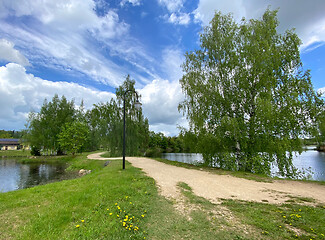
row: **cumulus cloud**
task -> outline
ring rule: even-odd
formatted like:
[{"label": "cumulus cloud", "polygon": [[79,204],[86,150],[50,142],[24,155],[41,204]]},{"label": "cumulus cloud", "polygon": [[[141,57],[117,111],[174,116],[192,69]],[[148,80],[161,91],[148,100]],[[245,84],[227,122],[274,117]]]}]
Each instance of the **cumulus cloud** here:
[{"label": "cumulus cloud", "polygon": [[27,58],[17,50],[14,48],[15,44],[5,39],[0,39],[0,60],[2,60],[17,63],[24,66],[30,66],[30,64]]},{"label": "cumulus cloud", "polygon": [[167,8],[169,12],[175,12],[180,10],[183,6],[183,4],[184,0],[158,0],[158,3],[163,6]]},{"label": "cumulus cloud", "polygon": [[165,7],[169,11],[170,15],[165,15],[163,18],[167,20],[167,22],[174,24],[183,25],[187,25],[189,24],[191,19],[190,14],[182,12],[182,10],[184,2],[183,0],[158,0],[158,2],[161,6]]},{"label": "cumulus cloud", "polygon": [[189,24],[191,19],[189,15],[190,14],[184,13],[173,13],[169,16],[168,20],[169,22],[174,24],[185,25]]},{"label": "cumulus cloud", "polygon": [[278,16],[280,23],[279,30],[282,31],[289,29],[295,28],[298,35],[302,40],[303,44],[302,48],[305,49],[314,44],[312,43],[325,41],[325,1],[321,0],[308,1],[300,0],[288,0],[284,1],[280,0],[275,0],[271,1],[265,0],[234,0],[230,1],[216,0],[200,0],[197,8],[194,12],[196,20],[201,21],[203,25],[208,25],[216,11],[220,11],[223,13],[233,13],[234,18],[238,21],[243,17],[247,19],[256,18],[260,18],[269,5],[273,9],[279,9]]},{"label": "cumulus cloud", "polygon": [[182,114],[178,112],[178,105],[184,98],[178,81],[171,82],[164,80],[157,79],[139,90],[142,97],[141,100],[143,104],[143,109],[144,115],[148,118],[151,130],[157,131],[159,129],[168,135],[177,135],[178,131],[177,129],[177,125],[182,125],[184,121]]},{"label": "cumulus cloud", "polygon": [[64,95],[69,100],[74,99],[77,105],[79,104],[83,98],[86,109],[91,108],[94,103],[109,101],[115,95],[112,93],[94,90],[84,87],[74,83],[60,82],[53,82],[41,79],[31,74],[26,73],[26,69],[21,65],[14,63],[10,63],[5,66],[0,67],[0,100],[1,104],[0,113],[0,127],[8,129],[22,129],[26,121],[28,114],[31,110],[38,111],[42,105],[45,98],[51,100],[56,93],[60,96]]}]

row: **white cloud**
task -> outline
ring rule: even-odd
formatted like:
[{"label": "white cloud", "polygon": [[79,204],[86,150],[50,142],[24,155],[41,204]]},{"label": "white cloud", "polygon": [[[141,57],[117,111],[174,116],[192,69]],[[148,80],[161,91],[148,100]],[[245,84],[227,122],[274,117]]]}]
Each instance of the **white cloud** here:
[{"label": "white cloud", "polygon": [[[10,39],[16,43],[20,48],[26,49],[26,56],[31,63],[41,64],[46,67],[73,71],[85,74],[93,79],[111,86],[116,87],[121,84],[126,73],[124,67],[109,60],[105,54],[109,54],[114,57],[118,57],[132,64],[136,62],[138,68],[152,76],[152,73],[144,66],[148,65],[146,61],[150,61],[148,56],[142,48],[140,43],[129,36],[129,25],[120,20],[116,10],[112,9],[105,9],[105,14],[99,17],[94,10],[97,6],[93,0],[59,0],[55,1],[49,0],[41,0],[29,1],[19,0],[15,1],[7,0],[3,0],[0,5],[0,9],[5,11],[6,15],[0,15],[0,17],[13,16],[17,17],[28,16],[37,20],[23,28],[18,25],[14,25],[1,20],[0,31]],[[132,2],[136,5],[136,0]],[[133,70],[128,73],[132,74]],[[137,61],[140,57],[141,61]]]},{"label": "white cloud", "polygon": [[184,54],[181,50],[175,47],[168,47],[163,50],[162,55],[162,64],[161,64],[164,71],[167,75],[168,79],[172,81],[179,81],[183,74],[181,67],[185,59]]},{"label": "white cloud", "polygon": [[243,16],[247,19],[254,18],[260,18],[269,5],[273,9],[279,9],[278,16],[280,23],[279,29],[282,31],[289,29],[295,28],[298,35],[302,40],[303,44],[302,48],[304,49],[316,42],[320,42],[325,41],[325,0],[313,0],[312,2],[303,0],[275,0],[271,1],[267,0],[234,0],[230,1],[216,0],[200,0],[198,7],[194,12],[196,19],[202,22],[203,25],[208,25],[216,11],[220,11],[224,14],[231,12],[236,20],[239,21]]},{"label": "white cloud", "polygon": [[189,15],[190,14],[184,13],[173,13],[169,16],[168,21],[169,22],[174,24],[187,25],[189,24],[191,19]]},{"label": "white cloud", "polygon": [[14,62],[20,64],[24,66],[30,66],[30,64],[27,58],[18,51],[19,50],[14,49],[15,44],[5,39],[0,39],[0,60],[6,60],[4,61]]},{"label": "white cloud", "polygon": [[183,4],[184,0],[158,0],[158,3],[163,6],[167,8],[169,12],[175,12],[180,10],[183,6]]},{"label": "white cloud", "polygon": [[46,97],[50,101],[56,92],[60,96],[64,95],[69,100],[74,99],[76,104],[79,104],[83,98],[86,109],[91,108],[93,103],[105,102],[110,100],[115,95],[112,93],[94,90],[84,87],[74,83],[60,82],[53,82],[42,79],[26,73],[26,69],[21,65],[13,63],[10,63],[5,66],[0,67],[0,102],[1,106],[0,111],[0,127],[7,129],[22,129],[26,121],[28,114],[31,110],[38,111],[43,103],[43,102]]},{"label": "white cloud", "polygon": [[316,91],[320,94],[321,94],[322,97],[325,98],[325,87],[321,88],[320,88]]},{"label": "white cloud", "polygon": [[133,5],[134,6],[139,6],[141,4],[141,0],[122,0],[120,3],[120,5],[123,6],[121,7],[126,6],[124,5],[128,3]]},{"label": "white cloud", "polygon": [[178,81],[170,82],[166,80],[161,80],[157,79],[152,82],[148,84],[142,89],[138,90],[141,95],[141,100],[143,104],[143,111],[145,116],[148,117],[149,122],[151,130],[159,131],[163,132],[168,135],[177,135],[178,131],[177,129],[177,125],[182,125],[184,121],[182,114],[178,112],[178,105],[184,98]]}]

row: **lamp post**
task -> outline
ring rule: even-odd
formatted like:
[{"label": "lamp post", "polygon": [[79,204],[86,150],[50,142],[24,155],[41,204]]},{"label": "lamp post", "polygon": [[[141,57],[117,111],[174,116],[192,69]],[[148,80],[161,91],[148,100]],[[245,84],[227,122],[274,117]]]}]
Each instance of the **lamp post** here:
[{"label": "lamp post", "polygon": [[132,92],[136,94],[136,98],[137,98],[134,104],[135,108],[138,110],[140,109],[142,104],[139,102],[138,97],[138,93],[136,91],[132,90],[127,90],[124,92],[123,105],[123,169],[125,169],[125,140],[126,124],[125,117],[126,113],[125,100],[126,95],[128,92]]}]

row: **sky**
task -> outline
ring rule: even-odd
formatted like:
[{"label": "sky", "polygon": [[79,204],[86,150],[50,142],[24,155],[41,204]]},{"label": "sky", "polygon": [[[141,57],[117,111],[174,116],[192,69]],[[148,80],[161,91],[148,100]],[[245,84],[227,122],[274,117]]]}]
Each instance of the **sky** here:
[{"label": "sky", "polygon": [[204,27],[208,25],[216,10],[224,14],[232,13],[235,20],[260,18],[267,8],[278,9],[279,32],[294,28],[302,42],[300,49],[305,70],[310,69],[315,90],[325,92],[325,12],[325,0],[202,0],[31,0],[0,0],[0,129],[11,130],[22,130],[30,111],[38,112],[45,98],[51,100],[54,94],[63,95],[78,105],[83,98],[86,109],[91,109],[94,104],[108,101],[115,96],[115,88],[122,84],[128,74],[136,81],[136,89],[141,96],[143,113],[149,120],[150,130],[172,136],[178,135],[179,127],[188,127],[186,119],[178,110],[177,106],[184,98],[179,82],[183,74],[181,66],[185,58],[184,53],[200,48],[199,35]]}]

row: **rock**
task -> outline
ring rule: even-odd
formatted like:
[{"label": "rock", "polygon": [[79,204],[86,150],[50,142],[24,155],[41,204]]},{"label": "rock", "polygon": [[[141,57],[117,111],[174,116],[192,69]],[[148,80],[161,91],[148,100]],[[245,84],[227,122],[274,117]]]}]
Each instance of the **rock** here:
[{"label": "rock", "polygon": [[81,169],[80,169],[78,173],[79,176],[83,176],[87,174],[90,174],[91,172],[91,170]]}]

